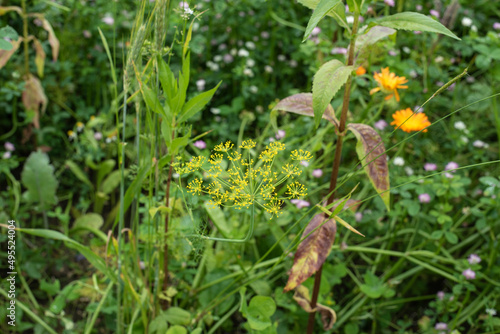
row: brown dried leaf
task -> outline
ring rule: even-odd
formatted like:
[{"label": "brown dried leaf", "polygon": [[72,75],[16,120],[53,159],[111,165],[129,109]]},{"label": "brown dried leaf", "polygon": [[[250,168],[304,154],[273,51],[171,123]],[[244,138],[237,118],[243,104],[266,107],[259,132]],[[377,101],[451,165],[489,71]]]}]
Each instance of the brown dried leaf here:
[{"label": "brown dried leaf", "polygon": [[[326,259],[330,251],[335,238],[336,228],[336,224],[334,220],[330,219],[325,222],[326,218],[323,214],[317,214],[310,222],[302,234],[302,238],[305,238],[299,245],[295,254],[294,263],[289,273],[289,278],[287,284],[284,289],[285,292],[292,290],[312,275],[319,269]],[[311,233],[315,228],[316,230]],[[311,234],[307,236],[310,232]]]},{"label": "brown dried leaf", "polygon": [[296,288],[293,298],[307,313],[318,312],[320,313],[324,331],[331,329],[336,321],[337,317],[335,311],[328,307],[321,304],[317,303],[315,309],[311,308],[310,302],[309,291],[305,286],[301,285]]},{"label": "brown dried leaf", "polygon": [[27,110],[31,110],[35,112],[35,116],[33,120],[33,124],[38,130],[39,126],[39,122],[40,112],[44,113],[47,106],[48,101],[43,88],[38,78],[30,74],[29,74],[25,81],[25,88],[22,94],[22,101],[24,105]]},{"label": "brown dried leaf", "polygon": [[[281,110],[289,112],[307,116],[314,117],[312,93],[300,93],[288,97],[282,100],[275,106],[274,110]],[[336,118],[333,107],[329,104],[325,110],[322,117],[338,127],[339,122]]]},{"label": "brown dried leaf", "polygon": [[38,39],[34,38],[33,43],[36,52],[35,63],[37,68],[37,72],[39,77],[42,78],[44,73],[44,64],[46,56],[46,54],[41,44]]},{"label": "brown dried leaf", "polygon": [[352,131],[358,140],[356,147],[356,151],[359,158],[364,166],[364,169],[376,191],[378,192],[385,204],[388,210],[390,210],[390,194],[389,171],[385,151],[385,147],[379,134],[371,127],[365,124],[351,123],[348,125],[348,129]]},{"label": "brown dried leaf", "polygon": [[42,21],[42,27],[47,31],[49,44],[51,45],[52,51],[52,57],[53,61],[56,61],[58,57],[60,47],[60,43],[55,34],[51,25],[47,19],[42,15],[44,14],[34,14],[32,15],[36,17]]},{"label": "brown dried leaf", "polygon": [[8,51],[4,50],[0,50],[0,69],[3,68],[8,61],[11,57],[17,50],[22,42],[23,38],[22,37],[18,37],[20,38],[16,41],[10,41],[13,47],[12,49]]}]

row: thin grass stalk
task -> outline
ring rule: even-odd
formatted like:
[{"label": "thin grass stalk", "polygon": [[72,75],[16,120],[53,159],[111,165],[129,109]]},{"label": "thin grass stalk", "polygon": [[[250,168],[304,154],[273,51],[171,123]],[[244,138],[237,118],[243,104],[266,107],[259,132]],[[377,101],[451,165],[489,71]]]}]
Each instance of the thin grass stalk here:
[{"label": "thin grass stalk", "polygon": [[[327,206],[333,202],[335,197],[337,185],[337,180],[340,166],[340,162],[342,153],[343,141],[346,131],[346,123],[349,104],[350,91],[352,80],[352,76],[350,76],[346,84],[344,91],[344,95],[341,115],[339,123],[338,136],[330,181],[329,191],[330,195],[327,200]],[[359,12],[356,12],[354,16],[354,20],[352,29],[347,66],[352,66],[354,62],[354,55],[355,43],[359,19]],[[311,300],[311,308],[315,309],[320,288],[323,265],[319,269],[315,274],[315,278]],[[307,334],[312,334],[314,330],[315,316],[316,312],[311,312],[309,315],[307,329]]]}]

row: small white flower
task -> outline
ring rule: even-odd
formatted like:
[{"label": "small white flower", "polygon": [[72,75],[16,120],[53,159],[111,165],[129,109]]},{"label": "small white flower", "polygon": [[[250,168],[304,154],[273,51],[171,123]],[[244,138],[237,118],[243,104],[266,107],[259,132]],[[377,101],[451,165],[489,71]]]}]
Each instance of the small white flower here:
[{"label": "small white flower", "polygon": [[471,26],[473,22],[471,18],[467,17],[463,17],[461,21],[462,25],[466,27],[470,27]]},{"label": "small white flower", "polygon": [[460,138],[462,142],[467,143],[469,142],[469,139],[465,136],[461,136]]},{"label": "small white flower", "polygon": [[249,91],[254,94],[256,94],[258,91],[258,87],[257,87],[254,85],[253,85],[249,87]]},{"label": "small white flower", "polygon": [[415,78],[419,75],[418,74],[415,70],[411,70],[409,74],[411,76],[409,77]]},{"label": "small white flower", "polygon": [[296,60],[292,59],[291,61],[290,59],[289,66],[292,68],[294,68],[298,66],[298,64]]},{"label": "small white flower", "polygon": [[414,172],[412,168],[408,166],[404,168],[405,171],[408,176],[410,176],[414,174]]},{"label": "small white flower", "polygon": [[243,57],[247,57],[249,56],[249,52],[245,49],[242,49],[238,50],[238,56]]},{"label": "small white flower", "polygon": [[102,23],[103,22],[108,25],[113,25],[114,23],[114,19],[110,14],[106,14],[104,18],[102,19]]},{"label": "small white flower", "polygon": [[196,81],[196,84],[198,91],[202,91],[204,90],[206,81],[203,79],[201,79]]},{"label": "small white flower", "polygon": [[213,60],[215,61],[213,62],[219,62],[223,60],[223,56],[221,55],[216,55]]},{"label": "small white flower", "polygon": [[221,110],[218,108],[212,108],[210,109],[211,113],[216,114],[214,115],[220,114]]},{"label": "small white flower", "polygon": [[403,158],[401,157],[395,157],[393,161],[393,164],[397,166],[404,166],[405,162]]},{"label": "small white flower", "polygon": [[248,58],[246,61],[246,65],[247,67],[251,67],[255,66],[255,60],[251,59],[253,58]]},{"label": "small white flower", "polygon": [[243,72],[243,74],[247,76],[252,77],[254,76],[254,74],[252,70],[248,68],[245,68]]},{"label": "small white flower", "polygon": [[353,24],[354,20],[354,17],[352,16],[348,16],[347,15],[346,20],[348,24]]},{"label": "small white flower", "polygon": [[267,65],[265,66],[265,70],[267,73],[271,73],[273,72],[273,68],[271,66]]},{"label": "small white flower", "polygon": [[454,123],[454,127],[458,130],[465,130],[466,128],[466,127],[465,123],[461,121],[458,121]]},{"label": "small white flower", "polygon": [[472,24],[471,31],[475,32],[479,31],[478,30],[477,26],[473,25]]},{"label": "small white flower", "polygon": [[246,48],[251,49],[249,50],[254,50],[256,46],[255,47],[255,43],[251,41],[247,41],[245,44]]},{"label": "small white flower", "polygon": [[444,59],[442,56],[439,56],[435,58],[435,62],[438,63],[442,62]]},{"label": "small white flower", "polygon": [[286,131],[280,129],[280,131],[279,129],[275,136],[275,138],[279,140],[284,138],[286,135]]},{"label": "small white flower", "polygon": [[473,142],[473,146],[479,148],[487,147],[487,144],[480,140],[476,140]]},{"label": "small white flower", "polygon": [[230,50],[230,54],[233,56],[235,56],[238,52],[238,50],[234,48]]},{"label": "small white flower", "polygon": [[3,159],[9,159],[11,157],[11,153],[12,152],[9,151],[5,152],[2,156]]},{"label": "small white flower", "polygon": [[405,46],[402,48],[403,52],[406,52],[404,53],[408,54],[412,51],[411,50],[409,47]]},{"label": "small white flower", "polygon": [[485,311],[488,315],[492,316],[496,316],[497,312],[496,310],[491,308],[487,308]]},{"label": "small white flower", "polygon": [[286,56],[281,54],[277,56],[278,61],[282,62],[286,60]]}]

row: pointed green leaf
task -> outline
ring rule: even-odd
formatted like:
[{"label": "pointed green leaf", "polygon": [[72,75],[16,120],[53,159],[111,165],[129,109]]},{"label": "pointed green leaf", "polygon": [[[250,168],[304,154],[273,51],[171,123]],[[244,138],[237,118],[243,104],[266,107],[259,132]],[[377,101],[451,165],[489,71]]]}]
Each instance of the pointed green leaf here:
[{"label": "pointed green leaf", "polygon": [[177,85],[175,77],[168,64],[159,56],[158,57],[159,77],[165,99],[171,108],[172,106],[171,100],[177,95]]},{"label": "pointed green leaf", "polygon": [[[289,112],[307,116],[314,117],[313,102],[313,95],[310,93],[300,93],[288,97],[282,100],[275,106],[273,110],[281,110]],[[329,103],[322,116],[322,117],[338,127],[339,123],[335,115],[333,107]]]},{"label": "pointed green leaf", "polygon": [[303,282],[312,275],[319,269],[326,259],[331,250],[331,247],[335,239],[336,227],[335,221],[332,218],[327,220],[323,214],[317,214],[310,222],[302,234],[302,238],[305,238],[299,245],[295,254],[294,263],[290,271],[288,282],[284,289],[285,292],[292,290]]},{"label": "pointed green leaf", "polygon": [[155,92],[146,85],[139,81],[140,87],[141,92],[144,100],[149,109],[161,115],[171,124],[172,122],[172,117],[169,105],[166,102],[165,106],[162,106]]},{"label": "pointed green leaf", "polygon": [[70,160],[66,160],[65,164],[73,173],[77,178],[78,179],[87,185],[91,188],[93,188],[93,185],[87,176],[77,164]]},{"label": "pointed green leaf", "polygon": [[214,88],[208,91],[202,93],[194,97],[187,102],[184,106],[180,115],[178,122],[179,123],[186,121],[204,108],[206,105],[212,98],[219,86],[220,86],[221,82]]},{"label": "pointed green leaf", "polygon": [[347,128],[353,132],[357,139],[356,152],[364,167],[364,169],[376,191],[379,193],[388,210],[390,210],[390,194],[389,171],[385,151],[385,147],[379,134],[371,127],[364,124],[350,123]]},{"label": "pointed green leaf", "polygon": [[392,35],[396,33],[396,30],[387,27],[379,26],[375,26],[370,29],[365,29],[362,31],[360,31],[360,34],[356,40],[355,47],[355,67],[359,64],[361,64],[364,60],[369,58],[372,47],[375,43],[384,38]]},{"label": "pointed green leaf", "polygon": [[49,239],[59,240],[67,242],[68,247],[73,248],[77,250],[97,269],[106,275],[110,279],[114,282],[116,282],[116,277],[114,273],[110,270],[107,267],[104,260],[96,254],[88,247],[81,244],[61,233],[57,231],[45,229],[32,229],[18,228],[17,230],[24,233]]},{"label": "pointed green leaf", "polygon": [[411,12],[404,12],[385,17],[375,21],[373,24],[400,30],[424,31],[428,32],[439,33],[451,37],[455,39],[460,40],[457,36],[439,22],[425,15],[419,13]]},{"label": "pointed green leaf", "polygon": [[30,154],[24,166],[21,176],[21,180],[23,184],[28,190],[28,197],[29,201],[39,203],[42,210],[46,210],[50,208],[51,205],[57,204],[56,191],[58,183],[54,175],[54,167],[49,162],[49,158],[47,154],[38,151]]},{"label": "pointed green leaf", "polygon": [[351,74],[353,67],[344,65],[343,63],[335,59],[322,65],[322,66],[314,76],[312,93],[314,114],[315,122],[315,126],[318,127],[325,110],[326,110],[331,101],[340,88],[345,84]]},{"label": "pointed green leaf", "polygon": [[320,0],[309,21],[304,35],[303,42],[306,40],[320,21],[322,19],[331,11],[342,1],[338,0]]},{"label": "pointed green leaf", "polygon": [[[342,2],[339,2],[333,9],[329,11],[326,15],[334,18],[340,26],[344,28],[348,28],[348,24],[346,20],[345,12],[345,8]],[[320,0],[298,0],[298,2],[307,7],[313,10],[315,10],[319,4]]]}]

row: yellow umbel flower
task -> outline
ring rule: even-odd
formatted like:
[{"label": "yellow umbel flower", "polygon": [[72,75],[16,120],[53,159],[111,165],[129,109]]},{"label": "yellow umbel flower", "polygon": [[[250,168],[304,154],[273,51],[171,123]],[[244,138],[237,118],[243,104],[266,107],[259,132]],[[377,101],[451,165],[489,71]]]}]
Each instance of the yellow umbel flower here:
[{"label": "yellow umbel flower", "polygon": [[287,186],[287,190],[286,194],[290,195],[291,198],[297,199],[301,197],[305,197],[307,195],[306,190],[307,192],[307,188],[299,182],[295,182],[288,185]]},{"label": "yellow umbel flower", "polygon": [[385,100],[389,100],[394,96],[399,103],[400,99],[397,89],[406,89],[409,87],[402,85],[409,81],[404,77],[400,77],[395,75],[394,73],[390,72],[388,66],[387,68],[382,69],[380,73],[375,72],[374,79],[378,82],[379,86],[370,90],[370,95],[371,95],[379,91],[381,91],[388,95],[385,98]]},{"label": "yellow umbel flower", "polygon": [[396,126],[394,128],[399,128],[404,131],[409,133],[411,132],[423,130],[423,132],[427,132],[427,127],[431,125],[431,123],[428,118],[424,113],[415,113],[409,108],[397,111],[392,115],[394,121],[389,124]]},{"label": "yellow umbel flower", "polygon": [[[289,185],[284,195],[278,196],[289,178],[300,175],[302,171],[297,167],[298,162],[285,164],[281,173],[272,171],[274,158],[285,149],[285,144],[279,142],[269,143],[259,156],[259,160],[251,158],[250,150],[257,145],[253,140],[245,140],[239,148],[248,151],[241,153],[235,150],[233,144],[228,141],[215,146],[215,151],[208,160],[204,157],[196,157],[186,164],[188,171],[200,171],[214,181],[205,186],[202,180],[197,178],[189,182],[187,188],[189,193],[193,195],[207,194],[211,199],[209,203],[212,207],[220,206],[233,207],[238,210],[248,208],[252,205],[258,206],[271,214],[271,219],[279,216],[285,199],[295,199],[306,195],[306,188],[298,182]],[[311,153],[303,150],[292,151],[292,160],[308,160],[312,158]]]},{"label": "yellow umbel flower", "polygon": [[196,178],[190,182],[187,187],[189,193],[193,194],[194,195],[201,195],[201,194],[203,191],[202,179]]},{"label": "yellow umbel flower", "polygon": [[244,141],[243,141],[241,145],[240,146],[241,149],[250,149],[255,147],[256,145],[256,144],[253,140],[249,139]]},{"label": "yellow umbel flower", "polygon": [[312,158],[312,154],[310,152],[299,149],[300,150],[295,150],[291,152],[291,156],[292,160],[305,161],[307,161],[311,159]]}]

